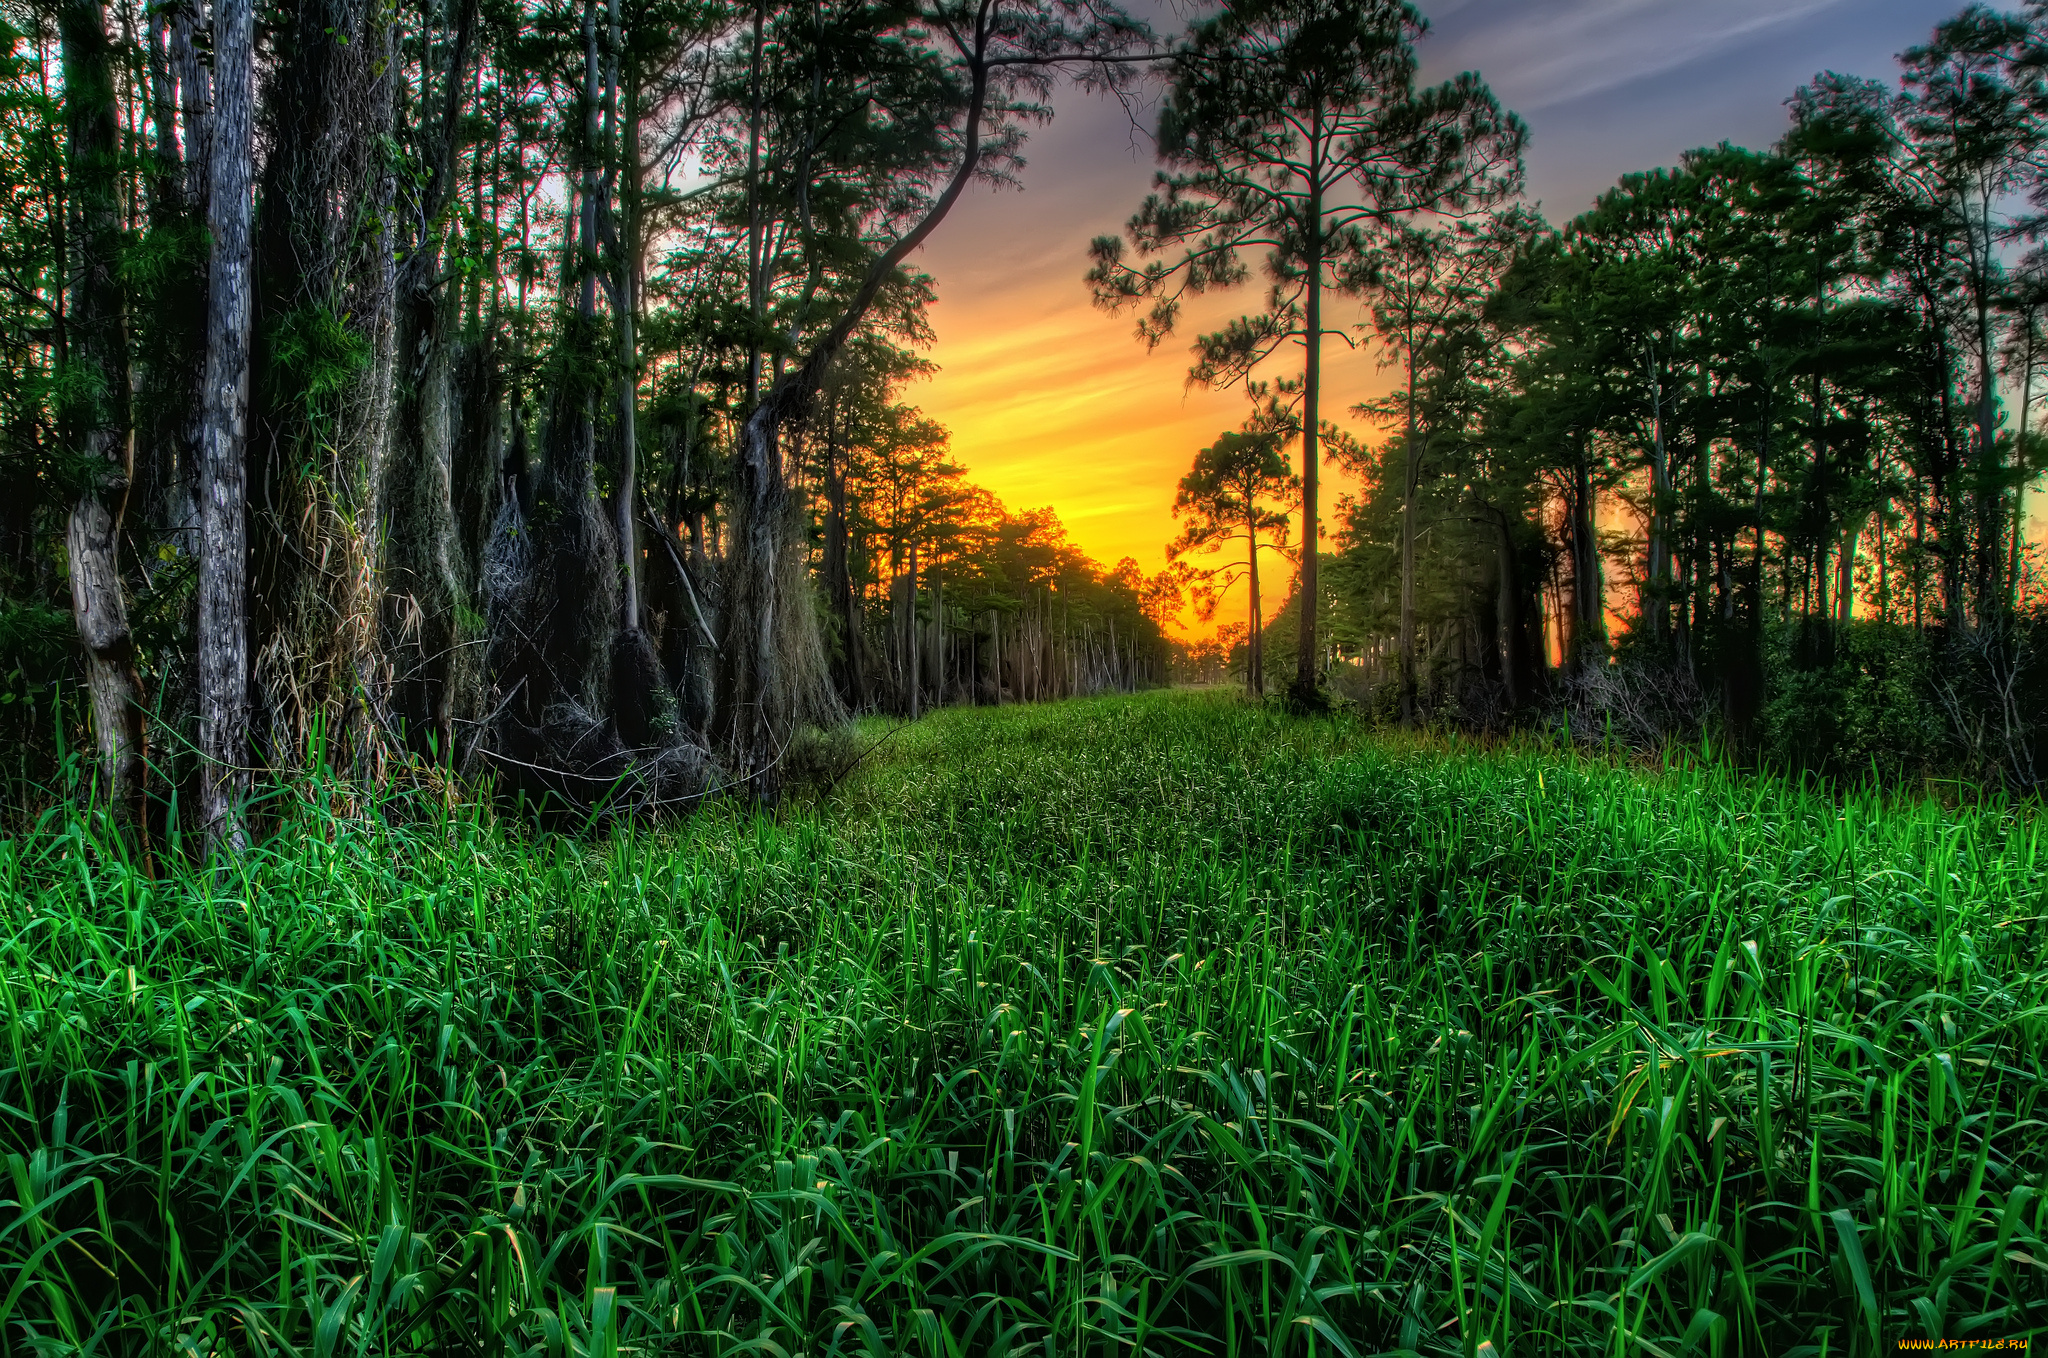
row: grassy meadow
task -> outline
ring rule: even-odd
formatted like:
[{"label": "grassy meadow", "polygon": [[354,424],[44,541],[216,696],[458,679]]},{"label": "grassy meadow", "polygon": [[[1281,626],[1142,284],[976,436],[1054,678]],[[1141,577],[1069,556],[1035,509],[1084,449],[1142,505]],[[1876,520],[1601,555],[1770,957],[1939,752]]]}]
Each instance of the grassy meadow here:
[{"label": "grassy meadow", "polygon": [[1291,719],[1222,694],[1174,692],[1023,708],[944,711],[892,734],[829,799],[768,815],[716,804],[681,826],[577,840],[418,800],[367,812],[320,788],[230,877],[146,881],[74,820],[1,845],[0,1351],[45,1354],[1032,1354],[1871,1355],[1901,1336],[2002,1337],[2048,1330],[2048,847],[2034,811],[1821,793],[1712,767],[1628,768],[1534,746],[1492,749],[1377,733],[1343,718]]}]

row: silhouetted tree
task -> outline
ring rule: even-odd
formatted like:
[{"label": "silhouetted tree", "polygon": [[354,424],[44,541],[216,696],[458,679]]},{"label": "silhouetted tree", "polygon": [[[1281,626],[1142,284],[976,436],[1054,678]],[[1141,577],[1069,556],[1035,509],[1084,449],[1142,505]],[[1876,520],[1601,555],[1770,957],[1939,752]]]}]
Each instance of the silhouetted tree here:
[{"label": "silhouetted tree", "polygon": [[[1153,302],[1137,331],[1150,348],[1174,331],[1183,297],[1243,283],[1250,275],[1243,253],[1263,250],[1270,289],[1266,308],[1196,342],[1191,381],[1208,386],[1236,382],[1290,341],[1301,345],[1302,469],[1301,594],[1317,598],[1319,449],[1324,295],[1368,248],[1363,228],[1420,212],[1454,212],[1497,201],[1520,185],[1524,128],[1474,75],[1418,91],[1414,46],[1427,24],[1406,0],[1263,0],[1232,5],[1196,24],[1175,57],[1172,88],[1160,118],[1158,188],[1126,226],[1143,264],[1126,263],[1122,237],[1097,237],[1088,279],[1098,303],[1115,311],[1143,299]],[[1302,704],[1318,702],[1319,654],[1312,609],[1304,617],[1292,693]]]}]

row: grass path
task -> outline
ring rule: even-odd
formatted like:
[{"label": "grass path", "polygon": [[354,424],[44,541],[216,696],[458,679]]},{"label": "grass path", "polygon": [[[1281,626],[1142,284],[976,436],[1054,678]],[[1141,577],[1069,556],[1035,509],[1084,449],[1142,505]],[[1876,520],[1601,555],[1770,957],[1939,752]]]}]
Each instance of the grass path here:
[{"label": "grass path", "polygon": [[682,828],[587,842],[517,833],[474,810],[346,818],[320,793],[230,881],[145,882],[105,856],[83,823],[1,844],[0,1350],[59,1353],[1359,1354],[1866,1355],[1899,1336],[1992,1337],[2048,1329],[2047,845],[2033,813],[1822,797],[1709,769],[1644,774],[1541,751],[1478,751],[1269,714],[1218,694],[1173,693],[934,716],[895,737],[827,804],[768,817],[715,807]]}]

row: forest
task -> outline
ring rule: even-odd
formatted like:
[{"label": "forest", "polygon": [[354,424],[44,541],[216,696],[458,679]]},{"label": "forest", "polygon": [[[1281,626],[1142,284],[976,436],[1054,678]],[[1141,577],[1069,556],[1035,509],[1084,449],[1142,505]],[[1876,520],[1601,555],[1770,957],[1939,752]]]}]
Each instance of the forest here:
[{"label": "forest", "polygon": [[1065,74],[1120,84],[1147,35],[1115,10],[987,5],[959,16],[897,7],[488,9],[478,0],[452,8],[31,8],[10,14],[5,82],[5,566],[9,736],[36,777],[85,713],[103,797],[146,841],[180,800],[213,845],[237,844],[254,782],[329,767],[372,782],[415,760],[586,809],[627,778],[640,809],[677,811],[721,787],[770,796],[813,739],[854,712],[1116,690],[1166,678],[1162,582],[1079,554],[1049,511],[1008,512],[948,461],[947,433],[899,398],[921,370],[934,284],[907,262],[968,184],[1004,181],[1042,93]]},{"label": "forest", "polygon": [[[1221,136],[1162,125],[1162,185],[1120,236],[1098,239],[1091,283],[1112,310],[1149,302],[1139,338],[1160,344],[1186,297],[1246,281],[1251,249],[1267,249],[1268,307],[1196,340],[1190,382],[1243,384],[1254,401],[1244,426],[1201,454],[1181,487],[1180,571],[1212,612],[1264,552],[1318,539],[1315,480],[1319,457],[1357,473],[1366,491],[1336,505],[1333,549],[1300,577],[1280,616],[1231,624],[1223,639],[1253,692],[1263,691],[1273,649],[1298,702],[1331,688],[1387,719],[1499,730],[1532,721],[1644,747],[1708,734],[1775,764],[1851,776],[1946,771],[2026,792],[2037,785],[2048,674],[2042,664],[2043,558],[2027,527],[2028,496],[2048,463],[2033,414],[2043,360],[2048,190],[2044,7],[2019,16],[1973,7],[1903,54],[1894,82],[1824,72],[1788,97],[1789,127],[1767,151],[1724,144],[1688,153],[1677,167],[1627,175],[1585,213],[1555,231],[1515,192],[1521,127],[1483,105],[1419,189],[1395,175],[1345,199],[1362,133],[1330,119],[1327,186],[1303,170],[1316,159],[1309,139],[1272,148],[1272,121]],[[1395,378],[1387,395],[1334,394],[1379,440],[1319,423],[1315,344],[1363,336]],[[1306,344],[1306,366],[1257,381],[1257,365]]]},{"label": "forest", "polygon": [[[1910,1344],[2013,1354],[2048,1330],[2048,845],[2040,826],[2048,629],[2037,394],[2048,356],[2048,2],[1967,8],[1918,35],[1889,71],[1820,74],[1787,91],[1775,141],[1678,152],[1554,226],[1529,190],[1537,134],[1477,71],[1430,77],[1431,6],[1399,0],[1226,0],[1141,10],[1088,0],[0,0],[0,1353],[118,1355],[982,1355],[1879,1358]],[[1031,139],[1081,97],[1127,112],[1152,188],[1089,206],[1057,283],[1131,358],[1243,411],[1158,486],[1159,567],[1092,556],[1081,512],[1000,498],[928,401],[944,277],[925,267],[966,194],[1032,188]]]}]

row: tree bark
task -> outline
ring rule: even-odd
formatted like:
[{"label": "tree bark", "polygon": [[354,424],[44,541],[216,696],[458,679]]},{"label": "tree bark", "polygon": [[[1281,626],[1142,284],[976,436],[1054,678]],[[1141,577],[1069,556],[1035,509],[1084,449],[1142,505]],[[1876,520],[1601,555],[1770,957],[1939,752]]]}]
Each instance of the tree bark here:
[{"label": "tree bark", "polygon": [[[625,175],[618,199],[624,207],[616,286],[621,371],[619,400],[620,476],[617,517],[622,567],[622,626],[628,634],[640,631],[634,509],[637,468],[637,442],[638,358],[635,329],[638,260],[634,195],[639,175],[637,118],[630,107],[623,121],[624,136],[617,144],[618,165]],[[610,67],[608,73],[608,102],[616,105],[619,87],[618,66],[622,44],[618,0],[609,0]]]},{"label": "tree bark", "polygon": [[119,535],[134,467],[124,293],[118,275],[121,248],[120,133],[115,96],[115,61],[99,0],[70,0],[59,14],[66,110],[73,255],[63,362],[67,369],[80,375],[84,394],[66,399],[62,413],[67,439],[90,466],[91,480],[70,509],[67,544],[74,621],[85,652],[93,728],[106,793],[117,818],[139,837],[145,836],[145,730],[142,695],[119,560]]},{"label": "tree bark", "polygon": [[1415,410],[1415,386],[1419,370],[1412,328],[1406,341],[1407,359],[1406,429],[1403,450],[1403,480],[1400,555],[1399,690],[1401,722],[1413,726],[1419,714],[1415,649],[1415,514],[1420,462],[1420,432]]},{"label": "tree bark", "polygon": [[2005,609],[2009,615],[2017,612],[2019,604],[2020,570],[2025,531],[2025,496],[2032,477],[2026,473],[2033,376],[2036,367],[2039,320],[2033,308],[2029,308],[2021,314],[2025,335],[2019,396],[2020,407],[2015,452],[2015,465],[2019,473],[2013,494],[2007,564]]},{"label": "tree bark", "polygon": [[407,368],[397,385],[394,445],[382,498],[385,514],[382,617],[383,645],[398,671],[391,698],[415,751],[452,758],[454,721],[480,693],[465,618],[470,612],[455,523],[455,457],[463,420],[474,417],[456,380],[460,294],[440,276],[443,255],[440,220],[456,190],[462,121],[479,0],[461,0],[441,86],[441,108],[423,124],[421,151],[429,176],[419,195],[418,218],[424,225],[399,270],[396,301],[397,355]]},{"label": "tree bark", "polygon": [[[251,544],[252,699],[262,715],[272,759],[329,759],[361,776],[374,776],[382,740],[375,568],[382,507],[377,483],[387,461],[394,341],[392,252],[387,234],[393,180],[383,151],[392,129],[395,74],[391,24],[383,7],[362,0],[289,0],[274,40],[277,59],[265,91],[275,139],[264,168],[256,248],[258,294],[251,405],[254,534]],[[317,731],[327,748],[310,748]]]},{"label": "tree bark", "polygon": [[1522,697],[1519,670],[1520,662],[1519,591],[1517,587],[1513,543],[1507,515],[1495,511],[1497,569],[1496,588],[1496,624],[1499,635],[1500,664],[1506,704],[1510,711],[1519,710]]},{"label": "tree bark", "polygon": [[1248,686],[1254,699],[1262,699],[1265,691],[1263,667],[1263,626],[1258,559],[1257,512],[1256,501],[1247,496],[1248,585],[1250,594],[1248,624]]},{"label": "tree bark", "polygon": [[205,403],[200,446],[201,549],[198,636],[201,817],[211,852],[234,852],[243,845],[242,804],[248,788],[248,691],[245,469],[252,291],[251,268],[254,13],[252,0],[218,0],[214,21],[215,102],[210,149],[208,226],[211,237]]},{"label": "tree bark", "polygon": [[1574,584],[1575,634],[1572,651],[1573,667],[1581,669],[1597,661],[1604,662],[1606,649],[1604,597],[1597,533],[1597,492],[1593,484],[1587,444],[1588,436],[1582,431],[1574,435],[1575,454],[1573,492]]},{"label": "tree bark", "polygon": [[1845,529],[1839,557],[1836,599],[1837,625],[1845,629],[1853,621],[1855,599],[1854,586],[1860,531],[1856,525]]},{"label": "tree bark", "polygon": [[750,322],[746,398],[750,409],[759,405],[762,369],[762,336],[765,329],[765,308],[762,249],[761,138],[763,113],[763,85],[764,31],[766,0],[756,0],[753,17],[750,69],[748,149],[746,191],[748,210],[748,301]]},{"label": "tree bark", "polygon": [[[1294,702],[1308,707],[1320,704],[1317,644],[1319,521],[1318,517],[1321,302],[1324,245],[1321,216],[1322,201],[1319,182],[1308,194],[1305,335],[1307,349],[1304,381],[1302,534],[1297,644],[1297,671],[1292,690]],[[1320,132],[1312,130],[1310,147],[1321,148]],[[1312,160],[1311,177],[1320,173]]]},{"label": "tree bark", "polygon": [[184,134],[183,203],[189,210],[205,211],[210,175],[211,71],[201,56],[193,34],[207,28],[203,0],[187,0],[175,9],[170,32],[170,60],[176,80]]},{"label": "tree bark", "polygon": [[183,205],[182,159],[177,138],[176,96],[164,12],[153,6],[146,16],[146,62],[148,111],[153,130],[153,155],[155,163],[149,191],[150,220],[152,228],[166,223]]},{"label": "tree bark", "polygon": [[1647,617],[1651,639],[1661,643],[1666,635],[1671,596],[1669,576],[1670,540],[1668,519],[1671,495],[1662,382],[1653,347],[1649,352],[1652,409],[1651,490],[1645,590],[1639,607]]},{"label": "tree bark", "polygon": [[836,322],[802,362],[783,373],[743,424],[734,462],[714,734],[726,757],[757,797],[772,797],[780,784],[773,770],[801,724],[838,721],[845,712],[831,688],[803,553],[807,525],[801,500],[787,473],[782,445],[786,432],[807,418],[832,362],[865,319],[880,292],[906,258],[935,230],[973,179],[980,163],[990,70],[977,60],[971,67],[962,156],[941,193],[920,221],[871,263],[859,287]]},{"label": "tree bark", "polygon": [[862,651],[861,610],[852,588],[846,474],[843,449],[839,446],[836,429],[828,431],[825,474],[827,508],[824,551],[826,584],[830,604],[839,619],[843,632],[840,687],[849,705],[857,711],[866,709],[867,701]]},{"label": "tree bark", "polygon": [[906,657],[910,718],[915,721],[921,714],[921,651],[917,610],[918,593],[917,582],[917,544],[913,541],[910,548],[909,560]]}]

